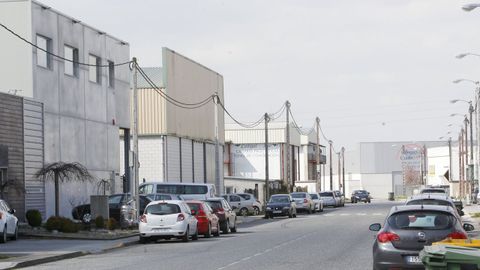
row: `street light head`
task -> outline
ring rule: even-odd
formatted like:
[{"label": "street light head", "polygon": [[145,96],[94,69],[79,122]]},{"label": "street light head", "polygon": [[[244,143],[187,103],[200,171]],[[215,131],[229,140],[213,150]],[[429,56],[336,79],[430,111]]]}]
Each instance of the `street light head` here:
[{"label": "street light head", "polygon": [[458,79],[456,80],[455,80],[452,82],[456,84],[461,82],[464,80],[462,79]]},{"label": "street light head", "polygon": [[468,53],[464,53],[456,55],[456,57],[457,59],[461,59],[468,55]]},{"label": "street light head", "polygon": [[472,3],[470,4],[466,4],[462,6],[462,8],[463,10],[469,12],[467,11],[472,11],[474,9],[478,7],[480,7],[480,4],[476,3]]},{"label": "street light head", "polygon": [[460,100],[456,99],[454,100],[450,100],[450,103],[454,104]]}]

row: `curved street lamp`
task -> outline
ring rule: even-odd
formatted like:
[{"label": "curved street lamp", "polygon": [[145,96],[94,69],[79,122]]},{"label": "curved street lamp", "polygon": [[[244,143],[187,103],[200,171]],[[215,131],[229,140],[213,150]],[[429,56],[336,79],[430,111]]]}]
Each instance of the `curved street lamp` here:
[{"label": "curved street lamp", "polygon": [[480,81],[471,80],[469,79],[462,78],[460,79],[454,80],[453,83],[458,83],[466,81],[464,82],[470,82],[474,84],[479,85],[480,83]]},{"label": "curved street lamp", "polygon": [[466,4],[462,6],[462,8],[463,10],[468,12],[473,10],[478,7],[480,7],[480,4],[478,3],[469,3],[471,4]]}]

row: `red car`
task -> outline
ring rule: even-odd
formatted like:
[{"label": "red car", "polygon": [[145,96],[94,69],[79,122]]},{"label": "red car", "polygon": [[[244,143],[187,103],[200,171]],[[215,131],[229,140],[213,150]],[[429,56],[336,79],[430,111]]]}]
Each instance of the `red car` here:
[{"label": "red car", "polygon": [[188,205],[192,211],[192,215],[196,216],[197,222],[198,234],[203,234],[205,238],[209,238],[212,234],[215,236],[220,236],[220,231],[219,218],[213,212],[210,206],[204,202],[200,201],[187,201]]}]

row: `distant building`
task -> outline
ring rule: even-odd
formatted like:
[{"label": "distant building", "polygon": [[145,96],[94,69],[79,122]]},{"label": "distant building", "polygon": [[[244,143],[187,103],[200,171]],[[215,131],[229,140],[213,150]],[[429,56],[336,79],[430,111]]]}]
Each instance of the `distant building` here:
[{"label": "distant building", "polygon": [[[215,104],[211,102],[204,106],[194,109],[187,109],[176,106],[166,100],[159,92],[162,91],[177,100],[187,103],[197,102],[217,92],[222,103],[224,102],[223,95],[223,77],[218,73],[194,61],[167,48],[162,48],[162,55],[163,63],[161,67],[142,68],[155,85],[162,89],[158,91],[140,75],[138,75],[139,153],[139,181],[181,182],[186,183],[215,183]],[[218,122],[219,160],[218,164],[220,183],[217,187],[217,193],[223,193],[223,176],[224,110],[218,105]],[[124,144],[121,142],[121,152],[124,153]]]},{"label": "distant building", "polygon": [[[24,185],[24,200],[9,193],[6,196],[19,211],[18,216],[24,217],[24,210],[39,209],[45,218],[54,214],[53,181],[42,182],[33,178],[33,174],[45,164],[60,161],[82,163],[97,179],[108,179],[111,185],[111,191],[121,191],[119,146],[120,130],[128,133],[130,128],[129,99],[129,81],[130,71],[128,65],[116,66],[117,63],[129,62],[129,44],[38,2],[29,0],[0,0],[0,17],[3,24],[45,51],[35,48],[4,30],[0,28],[0,58],[4,64],[0,66],[0,92],[13,93],[22,98],[2,95],[2,107],[8,102],[11,110],[18,112],[17,116],[1,115],[16,124],[23,125],[24,135],[16,138],[22,140],[22,146],[11,141],[0,142],[8,147],[10,165],[8,169],[8,178]],[[89,201],[89,194],[97,194],[97,182],[81,183],[73,181],[61,184],[61,202],[60,215],[70,216],[72,206]],[[22,148],[25,156],[24,170],[15,165],[19,152]],[[81,65],[57,58],[48,53],[58,55],[74,62],[88,63],[92,66]],[[9,133],[0,137],[13,135]]]}]

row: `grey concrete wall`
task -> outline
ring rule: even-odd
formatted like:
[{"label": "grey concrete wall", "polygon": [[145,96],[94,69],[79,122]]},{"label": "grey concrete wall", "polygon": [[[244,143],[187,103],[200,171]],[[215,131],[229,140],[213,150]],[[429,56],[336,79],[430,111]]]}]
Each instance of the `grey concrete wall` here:
[{"label": "grey concrete wall", "polygon": [[[119,149],[119,128],[130,128],[130,116],[128,112],[129,98],[129,65],[115,66],[115,80],[114,87],[108,87],[108,68],[101,68],[101,83],[89,81],[88,73],[89,67],[80,65],[77,77],[64,74],[64,62],[54,58],[52,68],[48,69],[36,65],[36,51],[33,49],[33,97],[45,103],[45,163],[60,161],[71,162],[79,162],[86,166],[93,175],[100,179],[109,179],[113,173],[118,173],[120,168]],[[90,54],[100,57],[103,65],[107,65],[107,60],[117,63],[129,61],[129,45],[98,30],[81,23],[74,23],[70,17],[61,14],[53,9],[42,9],[37,3],[33,2],[32,9],[32,41],[39,34],[52,39],[53,53],[64,56],[64,44],[79,49],[79,62],[87,63]],[[96,182],[90,183],[68,183],[62,185],[61,210],[61,215],[70,216],[71,206],[89,200],[89,194],[96,194]],[[53,214],[53,201],[47,197],[47,215]],[[53,193],[53,186],[47,182],[47,193]]]}]

